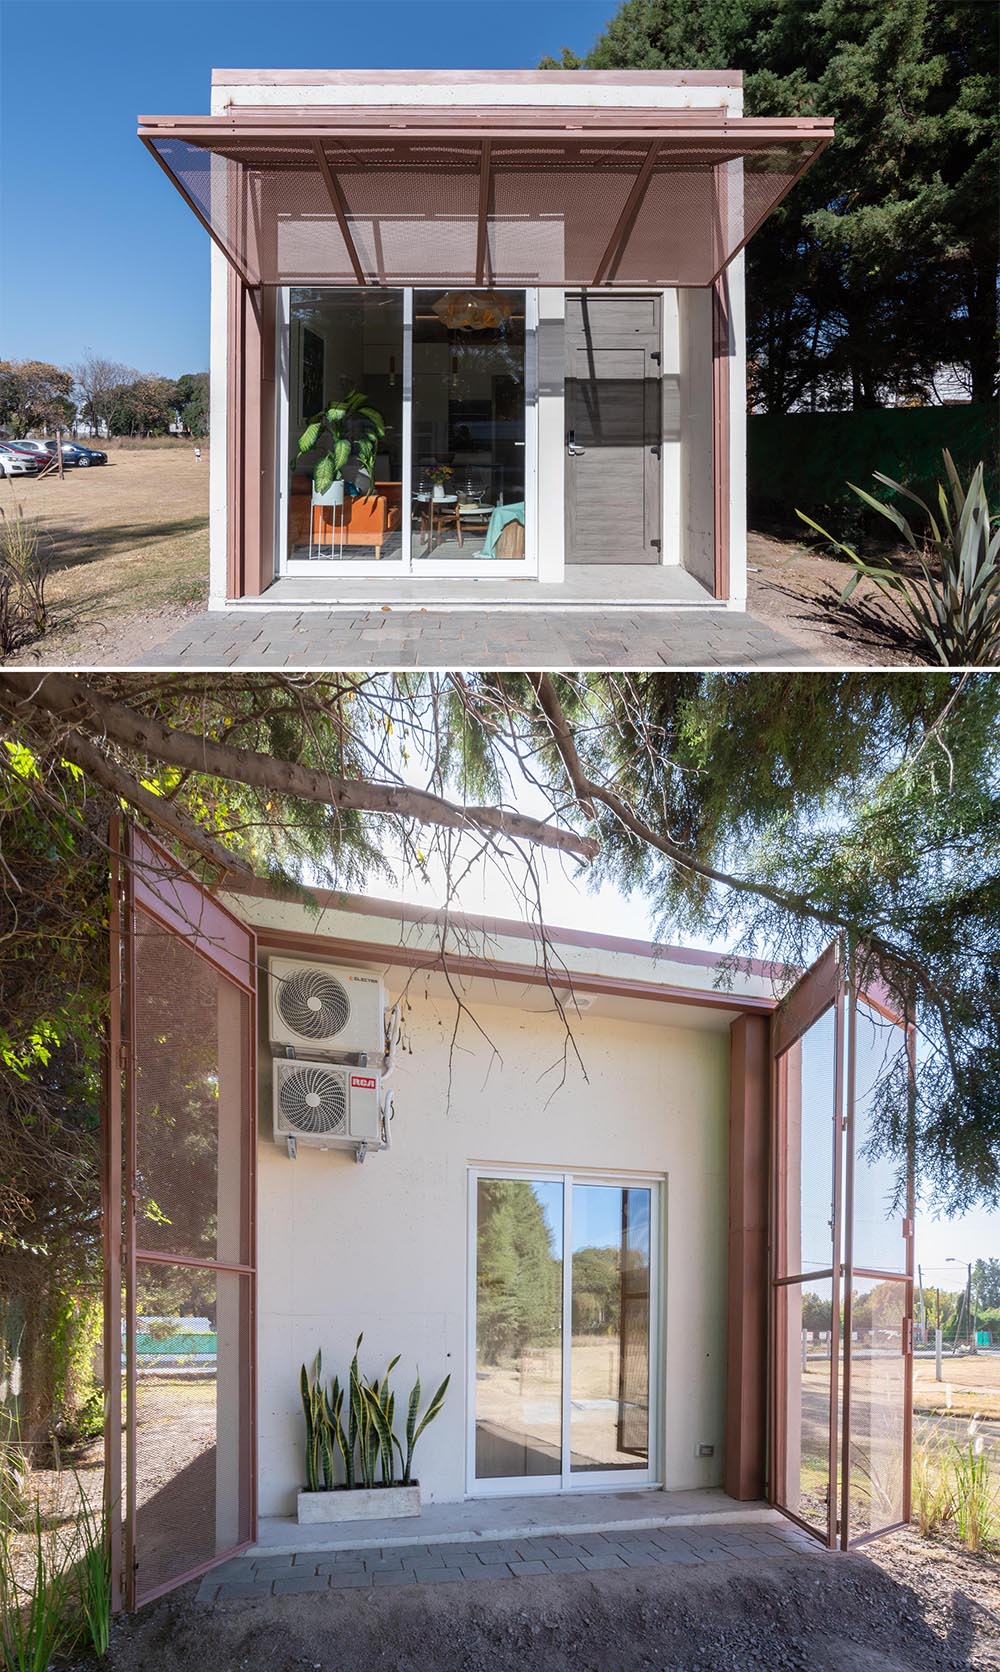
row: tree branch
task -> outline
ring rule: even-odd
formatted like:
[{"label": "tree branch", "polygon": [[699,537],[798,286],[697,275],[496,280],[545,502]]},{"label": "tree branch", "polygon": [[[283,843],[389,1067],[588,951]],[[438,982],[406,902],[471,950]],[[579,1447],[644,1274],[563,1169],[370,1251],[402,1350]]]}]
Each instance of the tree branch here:
[{"label": "tree branch", "polygon": [[21,719],[40,710],[113,743],[171,765],[276,793],[338,808],[416,820],[455,829],[491,831],[590,861],[599,853],[599,843],[576,832],[521,813],[493,807],[465,807],[420,788],[346,778],[168,727],[162,722],[108,698],[79,675],[52,673],[40,677],[0,673],[0,701],[11,715]]},{"label": "tree branch", "polygon": [[722,887],[753,895],[797,916],[810,918],[832,930],[849,933],[863,940],[868,949],[880,953],[888,964],[917,978],[940,1013],[947,1029],[946,1004],[928,971],[906,951],[893,945],[864,925],[837,912],[817,906],[809,896],[776,888],[769,884],[723,872],[692,855],[641,819],[621,796],[591,779],[581,762],[569,723],[549,673],[530,674],[541,708],[575,796],[584,812],[598,804],[605,806],[636,839],[660,852],[677,866]]},{"label": "tree branch", "polygon": [[70,732],[57,742],[59,754],[117,797],[126,801],[157,825],[209,860],[222,874],[222,880],[229,875],[249,876],[253,873],[243,860],[209,835],[182,808],[147,790],[92,743],[78,733]]}]

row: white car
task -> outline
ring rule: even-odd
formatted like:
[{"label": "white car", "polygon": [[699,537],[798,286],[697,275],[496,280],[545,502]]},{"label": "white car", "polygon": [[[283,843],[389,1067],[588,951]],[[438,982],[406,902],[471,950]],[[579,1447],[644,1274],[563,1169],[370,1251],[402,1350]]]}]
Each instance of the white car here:
[{"label": "white car", "polygon": [[25,452],[14,446],[0,443],[0,477],[9,477],[17,475],[37,475],[43,467],[45,460],[41,454],[35,455],[30,451]]},{"label": "white car", "polygon": [[55,442],[30,438],[26,438],[10,444],[22,451],[26,450],[36,453],[42,458],[52,456],[55,451]]}]

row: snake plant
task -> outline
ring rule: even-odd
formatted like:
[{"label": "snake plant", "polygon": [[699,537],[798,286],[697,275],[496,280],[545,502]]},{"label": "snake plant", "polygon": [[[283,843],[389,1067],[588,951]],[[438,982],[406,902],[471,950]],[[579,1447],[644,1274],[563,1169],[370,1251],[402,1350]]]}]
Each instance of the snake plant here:
[{"label": "snake plant", "polygon": [[414,1448],[425,1428],[440,1412],[451,1376],[445,1378],[421,1416],[420,1411],[421,1387],[419,1373],[409,1397],[405,1427],[405,1447],[394,1432],[396,1399],[391,1383],[392,1373],[399,1361],[399,1354],[390,1361],[382,1378],[365,1379],[360,1371],[359,1356],[363,1335],[358,1336],[345,1384],[334,1375],[327,1391],[323,1391],[321,1353],[317,1353],[312,1375],[302,1365],[300,1383],[306,1426],[306,1490],[331,1490],[335,1486],[336,1460],[340,1457],[346,1489],[397,1484],[395,1455],[402,1468],[399,1484],[411,1485]]},{"label": "snake plant", "polygon": [[312,450],[322,439],[328,443],[327,449],[316,465],[313,477],[316,493],[324,493],[342,476],[353,455],[369,480],[369,494],[374,490],[375,460],[386,431],[385,420],[362,391],[353,390],[309,419],[298,443],[297,457]]},{"label": "snake plant", "polygon": [[322,1390],[322,1357],[319,1351],[315,1360],[311,1379],[305,1363],[301,1366],[300,1391],[306,1427],[306,1489],[313,1492],[319,1489],[321,1433],[324,1426],[324,1402]]},{"label": "snake plant", "polygon": [[451,1375],[446,1376],[429,1403],[422,1417],[418,1418],[421,1390],[421,1382],[418,1370],[417,1378],[410,1395],[405,1429],[406,1449],[404,1454],[402,1447],[398,1447],[403,1465],[402,1485],[411,1485],[413,1456],[416,1444],[424,1430],[440,1412]]}]

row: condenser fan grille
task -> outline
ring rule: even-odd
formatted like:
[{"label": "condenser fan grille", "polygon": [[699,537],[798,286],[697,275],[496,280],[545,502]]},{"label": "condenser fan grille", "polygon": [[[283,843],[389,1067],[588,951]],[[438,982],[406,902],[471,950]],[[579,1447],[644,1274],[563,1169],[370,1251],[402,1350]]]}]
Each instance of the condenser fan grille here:
[{"label": "condenser fan grille", "polygon": [[282,1075],[278,1098],[281,1117],[294,1131],[315,1135],[336,1135],[345,1131],[347,1120],[347,1100],[343,1076],[321,1067],[309,1066]]},{"label": "condenser fan grille", "polygon": [[278,985],[277,1006],[281,1018],[290,1031],[303,1039],[318,1040],[336,1037],[345,1030],[351,1014],[350,997],[343,983],[334,976],[317,969],[303,969],[281,979]]}]

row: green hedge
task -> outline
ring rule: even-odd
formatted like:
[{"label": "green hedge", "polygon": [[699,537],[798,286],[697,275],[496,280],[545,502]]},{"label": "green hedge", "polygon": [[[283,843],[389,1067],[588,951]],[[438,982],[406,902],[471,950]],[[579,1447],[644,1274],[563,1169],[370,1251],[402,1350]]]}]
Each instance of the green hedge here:
[{"label": "green hedge", "polygon": [[[870,479],[877,469],[927,498],[943,475],[942,449],[948,447],[964,479],[980,460],[985,461],[991,505],[1000,500],[1000,404],[986,404],[779,415],[751,415],[748,421],[748,495],[751,517],[778,517],[794,522],[797,508],[822,521],[827,511],[861,507],[846,484],[850,481],[881,497],[884,491]],[[873,524],[882,523],[875,513],[870,513]]]}]

